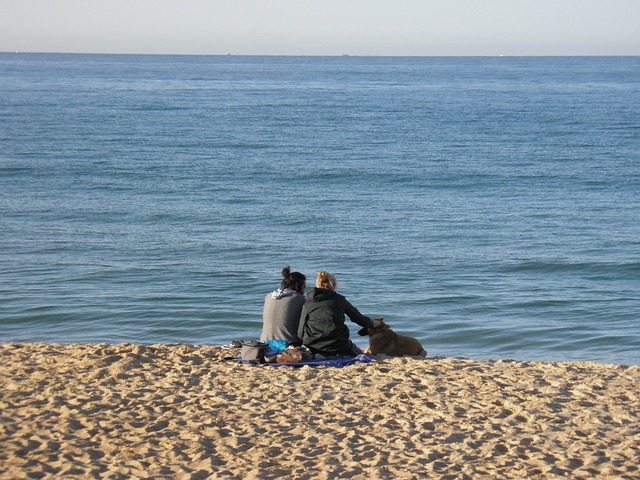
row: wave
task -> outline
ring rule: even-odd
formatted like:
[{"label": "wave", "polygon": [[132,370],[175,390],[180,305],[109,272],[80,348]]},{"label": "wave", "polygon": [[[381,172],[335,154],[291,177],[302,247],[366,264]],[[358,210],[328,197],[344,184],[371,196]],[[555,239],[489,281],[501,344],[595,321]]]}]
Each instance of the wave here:
[{"label": "wave", "polygon": [[605,275],[636,274],[640,274],[640,262],[576,262],[527,261],[513,265],[509,265],[498,269],[505,273],[532,272],[543,273],[580,273],[590,275]]}]

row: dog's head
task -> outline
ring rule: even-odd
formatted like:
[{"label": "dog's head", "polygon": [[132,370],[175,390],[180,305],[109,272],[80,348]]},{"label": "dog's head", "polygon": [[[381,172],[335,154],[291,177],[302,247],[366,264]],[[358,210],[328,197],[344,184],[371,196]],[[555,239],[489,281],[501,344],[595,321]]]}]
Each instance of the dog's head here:
[{"label": "dog's head", "polygon": [[371,336],[385,331],[391,329],[388,325],[384,323],[383,318],[384,317],[382,317],[375,318],[380,321],[380,325],[376,327],[368,328],[364,328],[358,332],[359,334],[364,336],[366,335]]}]

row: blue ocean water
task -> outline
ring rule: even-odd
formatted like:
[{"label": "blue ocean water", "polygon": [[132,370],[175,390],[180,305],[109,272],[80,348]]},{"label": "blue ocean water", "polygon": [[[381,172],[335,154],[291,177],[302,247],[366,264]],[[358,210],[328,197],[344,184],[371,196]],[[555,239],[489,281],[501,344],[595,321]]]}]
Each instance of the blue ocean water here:
[{"label": "blue ocean water", "polygon": [[396,331],[419,338],[432,356],[555,361],[578,360],[640,364],[640,57],[507,58],[276,57],[17,54],[0,54],[0,341],[176,343],[218,344],[259,337],[263,297],[280,283],[279,271],[287,264],[307,275],[311,286],[320,268],[336,273],[342,293],[366,315],[383,315]]}]

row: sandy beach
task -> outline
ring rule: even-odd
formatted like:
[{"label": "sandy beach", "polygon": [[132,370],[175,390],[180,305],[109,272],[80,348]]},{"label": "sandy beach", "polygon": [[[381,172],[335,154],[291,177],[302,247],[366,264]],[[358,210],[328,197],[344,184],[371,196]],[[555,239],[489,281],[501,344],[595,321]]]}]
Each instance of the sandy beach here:
[{"label": "sandy beach", "polygon": [[348,366],[342,369],[319,367],[253,367],[228,360],[235,352],[207,346],[175,345],[106,345],[0,344],[0,479],[43,478],[69,478],[274,479],[284,477],[298,479],[533,478],[640,478],[640,367],[583,363],[556,363],[377,357],[372,363]]}]

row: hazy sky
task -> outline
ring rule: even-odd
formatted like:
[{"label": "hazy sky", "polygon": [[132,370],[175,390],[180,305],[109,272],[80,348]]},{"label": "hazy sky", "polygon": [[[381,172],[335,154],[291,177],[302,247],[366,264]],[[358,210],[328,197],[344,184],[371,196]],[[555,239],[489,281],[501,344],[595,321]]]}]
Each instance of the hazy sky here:
[{"label": "hazy sky", "polygon": [[0,0],[0,51],[124,53],[308,55],[640,55],[640,0],[325,0],[321,1],[299,0]]}]

